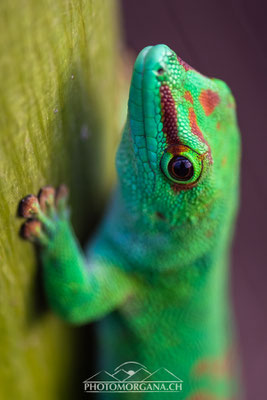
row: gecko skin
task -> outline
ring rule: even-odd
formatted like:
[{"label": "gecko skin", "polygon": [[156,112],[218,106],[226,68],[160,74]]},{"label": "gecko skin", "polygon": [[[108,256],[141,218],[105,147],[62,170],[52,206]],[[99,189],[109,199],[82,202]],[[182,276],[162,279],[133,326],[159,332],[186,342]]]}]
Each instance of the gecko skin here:
[{"label": "gecko skin", "polygon": [[240,142],[233,96],[227,85],[220,80],[207,78],[185,63],[166,45],[144,47],[138,56],[134,66],[128,105],[128,116],[116,160],[119,182],[107,214],[94,239],[83,255],[70,225],[66,204],[67,190],[63,185],[56,191],[51,187],[43,187],[38,198],[31,194],[22,200],[20,206],[21,215],[28,219],[23,226],[23,237],[39,243],[46,294],[52,309],[65,320],[76,325],[98,320],[100,353],[99,358],[100,367],[111,373],[117,365],[129,361],[139,362],[151,371],[164,367],[183,380],[183,391],[179,393],[102,394],[100,398],[141,399],[173,398],[191,400],[234,399],[237,395],[238,380],[233,359],[234,341],[231,308],[228,297],[229,253],[238,201]]}]

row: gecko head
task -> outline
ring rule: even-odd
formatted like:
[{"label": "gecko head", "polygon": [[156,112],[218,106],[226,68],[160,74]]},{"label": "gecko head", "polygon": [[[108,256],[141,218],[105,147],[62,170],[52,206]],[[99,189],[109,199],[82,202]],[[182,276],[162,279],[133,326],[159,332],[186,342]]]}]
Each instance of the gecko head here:
[{"label": "gecko head", "polygon": [[221,207],[221,214],[225,211],[223,207],[233,208],[238,186],[239,152],[239,134],[236,121],[235,104],[231,91],[223,81],[206,77],[195,70],[182,60],[167,45],[157,45],[144,48],[138,56],[134,66],[129,98],[127,123],[117,155],[117,166],[121,188],[126,207],[130,208],[130,213],[138,222],[141,218],[150,229],[153,224],[162,229],[175,229],[186,223],[193,225],[211,217],[215,207]]}]

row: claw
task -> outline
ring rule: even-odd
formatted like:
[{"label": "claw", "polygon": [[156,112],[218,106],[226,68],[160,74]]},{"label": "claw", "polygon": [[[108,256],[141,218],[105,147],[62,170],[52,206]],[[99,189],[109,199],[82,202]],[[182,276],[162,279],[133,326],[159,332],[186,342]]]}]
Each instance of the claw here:
[{"label": "claw", "polygon": [[46,186],[42,188],[41,188],[39,193],[38,196],[39,201],[41,209],[41,210],[46,211],[47,208],[51,208],[50,209],[54,206],[55,202],[55,189],[51,186]]},{"label": "claw", "polygon": [[19,204],[19,207],[18,212],[20,216],[26,218],[30,218],[34,217],[38,215],[40,211],[40,208],[38,200],[36,196],[30,194],[24,198],[23,198]]}]

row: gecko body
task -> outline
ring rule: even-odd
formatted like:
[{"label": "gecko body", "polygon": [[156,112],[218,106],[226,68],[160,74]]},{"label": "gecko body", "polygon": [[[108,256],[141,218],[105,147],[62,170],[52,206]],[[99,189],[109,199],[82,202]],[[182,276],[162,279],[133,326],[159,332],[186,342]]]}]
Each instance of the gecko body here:
[{"label": "gecko body", "polygon": [[[44,282],[48,300],[53,310],[66,320],[74,324],[82,324],[97,320],[99,325],[100,368],[109,371],[127,361],[138,362],[150,371],[165,368],[183,380],[183,390],[179,393],[121,393],[119,398],[155,399],[168,397],[190,400],[233,399],[237,392],[237,379],[233,357],[234,340],[231,310],[228,297],[229,253],[235,216],[238,204],[239,160],[240,146],[234,99],[228,86],[220,80],[207,78],[186,64],[167,45],[148,46],[140,52],[134,66],[129,98],[127,120],[116,158],[118,185],[107,213],[94,239],[83,254],[72,230],[66,210],[66,189],[61,185],[57,191],[50,187],[43,188],[38,198],[31,195],[22,200],[20,207],[21,214],[28,219],[23,227],[23,236],[40,244],[40,253],[43,265]],[[109,393],[102,398],[113,398]]]}]

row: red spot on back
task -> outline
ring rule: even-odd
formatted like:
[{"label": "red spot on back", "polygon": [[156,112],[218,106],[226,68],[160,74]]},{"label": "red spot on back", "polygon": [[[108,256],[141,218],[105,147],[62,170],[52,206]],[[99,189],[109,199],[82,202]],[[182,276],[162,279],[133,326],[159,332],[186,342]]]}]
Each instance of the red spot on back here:
[{"label": "red spot on back", "polygon": [[215,92],[209,89],[207,90],[202,90],[200,94],[199,99],[200,102],[206,115],[207,116],[208,116],[214,111],[215,107],[219,104],[220,100],[220,99],[219,95]]},{"label": "red spot on back", "polygon": [[221,165],[224,166],[227,164],[227,157],[225,156],[222,160]]},{"label": "red spot on back", "polygon": [[185,92],[184,96],[185,100],[189,101],[192,105],[193,103],[193,98],[191,93],[189,92],[191,91],[185,91]]},{"label": "red spot on back", "polygon": [[189,109],[189,116],[190,126],[193,134],[197,136],[200,140],[208,146],[208,157],[211,164],[213,161],[211,156],[211,152],[209,144],[204,137],[197,123],[196,115],[194,110],[191,106]]},{"label": "red spot on back", "polygon": [[183,67],[186,71],[191,70],[193,70],[193,68],[179,57],[178,55],[177,58],[178,61]]},{"label": "red spot on back", "polygon": [[193,377],[199,378],[205,376],[209,376],[213,379],[230,379],[235,377],[237,373],[237,364],[236,353],[232,347],[226,351],[221,357],[214,358],[210,357],[211,358],[205,358],[198,360],[196,364],[193,366],[192,373]]},{"label": "red spot on back", "polygon": [[166,135],[167,143],[170,145],[176,144],[180,144],[178,136],[178,123],[177,112],[175,104],[170,88],[166,85],[163,84],[160,88],[161,104],[162,117],[163,127],[163,131]]}]

